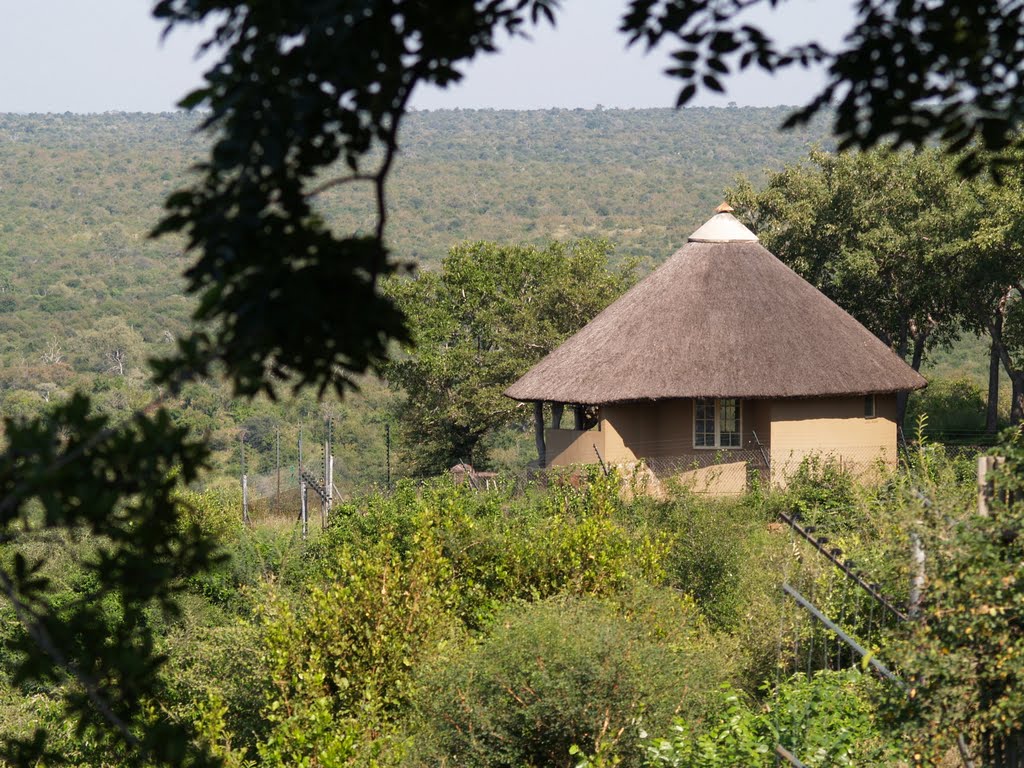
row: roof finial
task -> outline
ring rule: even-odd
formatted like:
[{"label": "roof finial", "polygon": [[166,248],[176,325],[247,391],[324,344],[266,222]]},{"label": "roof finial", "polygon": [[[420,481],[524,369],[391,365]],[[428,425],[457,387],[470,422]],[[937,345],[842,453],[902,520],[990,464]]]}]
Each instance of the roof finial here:
[{"label": "roof finial", "polygon": [[716,213],[732,213],[734,210],[734,208],[728,204],[728,202],[723,201],[715,210]]}]

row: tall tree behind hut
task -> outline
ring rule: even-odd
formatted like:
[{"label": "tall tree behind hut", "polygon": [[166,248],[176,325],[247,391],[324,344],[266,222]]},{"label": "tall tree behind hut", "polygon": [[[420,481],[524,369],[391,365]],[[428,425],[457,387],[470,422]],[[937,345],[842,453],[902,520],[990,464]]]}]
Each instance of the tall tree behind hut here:
[{"label": "tall tree behind hut", "polygon": [[555,242],[544,248],[481,242],[458,245],[450,250],[439,271],[423,271],[414,279],[391,279],[386,290],[409,319],[413,340],[406,357],[391,364],[385,372],[390,381],[402,387],[407,395],[398,412],[413,472],[430,473],[448,468],[462,459],[481,466],[487,462],[485,438],[501,427],[531,420],[532,412],[502,395],[503,390],[571,334],[578,330],[634,282],[636,269],[631,262],[612,266],[610,243],[598,240],[581,240],[568,243]]},{"label": "tall tree behind hut", "polygon": [[[757,191],[744,179],[728,194],[740,217],[752,226],[764,245],[794,270],[843,307],[918,371],[928,350],[956,339],[963,326],[963,298],[956,277],[971,252],[971,242],[979,208],[976,187],[955,174],[955,160],[936,151],[902,152],[876,151],[836,155],[819,151],[812,152],[807,161],[772,175],[763,190]],[[906,410],[906,395],[900,396],[898,418],[901,424]]]},{"label": "tall tree behind hut", "polygon": [[1021,304],[1021,294],[1024,289],[1024,174],[1019,163],[1004,168],[997,183],[987,178],[974,181],[976,200],[975,221],[969,251],[960,261],[956,282],[960,289],[966,327],[979,334],[988,334],[990,341],[989,390],[986,428],[991,434],[997,430],[996,407],[1000,366],[1011,380],[1011,423],[1018,424],[1024,417],[1024,308]]}]

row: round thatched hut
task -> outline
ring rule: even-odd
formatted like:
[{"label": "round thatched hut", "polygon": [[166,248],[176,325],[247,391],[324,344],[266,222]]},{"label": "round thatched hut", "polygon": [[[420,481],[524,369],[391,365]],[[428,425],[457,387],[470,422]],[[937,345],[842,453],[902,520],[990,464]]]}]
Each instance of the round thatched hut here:
[{"label": "round thatched hut", "polygon": [[[546,430],[538,423],[538,446],[542,465],[555,466],[582,463],[634,464],[642,460],[658,474],[678,474],[709,491],[736,492],[744,489],[754,468],[777,484],[810,455],[836,460],[860,473],[896,460],[896,394],[925,386],[925,380],[856,320],[771,254],[723,203],[713,217],[693,233],[681,249],[508,388],[507,397],[536,403],[535,412],[542,419],[544,402],[553,404],[554,423]],[[563,429],[560,418],[565,405],[576,406],[575,429]]]}]

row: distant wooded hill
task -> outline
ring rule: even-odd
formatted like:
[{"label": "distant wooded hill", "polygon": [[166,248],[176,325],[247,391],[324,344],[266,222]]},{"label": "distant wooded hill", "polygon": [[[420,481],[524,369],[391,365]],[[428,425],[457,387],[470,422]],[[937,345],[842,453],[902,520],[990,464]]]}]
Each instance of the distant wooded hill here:
[{"label": "distant wooded hill", "polygon": [[[0,415],[31,415],[75,389],[90,390],[101,408],[121,417],[153,396],[144,379],[146,357],[168,352],[175,336],[187,328],[192,300],[183,296],[181,274],[189,262],[176,239],[150,240],[146,235],[161,217],[163,199],[185,183],[188,168],[206,157],[207,138],[197,133],[197,116],[169,114],[0,115]],[[391,185],[390,245],[396,258],[430,267],[460,240],[539,242],[583,236],[605,237],[617,245],[619,255],[640,257],[648,267],[668,257],[711,212],[738,175],[760,179],[765,168],[777,169],[804,156],[811,145],[827,143],[824,128],[778,134],[786,109],[754,109],[483,111],[416,112],[409,118],[402,137],[402,152]],[[262,473],[270,464],[276,426],[282,426],[286,458],[293,449],[299,423],[316,424],[318,407],[307,398],[290,404],[238,403],[217,382],[198,382],[174,406],[175,418],[208,438],[220,469],[237,470],[239,429],[250,437],[249,471]],[[384,478],[384,421],[396,395],[377,382],[368,382],[363,394],[339,406],[320,406],[338,414],[339,482],[357,484]],[[331,223],[350,232],[372,220],[367,190],[351,185],[333,188],[319,199],[320,212]]]},{"label": "distant wooded hill", "polygon": [[[620,253],[656,262],[668,257],[717,205],[724,189],[740,174],[758,179],[765,168],[778,168],[803,156],[810,145],[827,143],[824,128],[778,133],[786,108],[697,108],[681,110],[438,111],[413,113],[402,135],[403,150],[392,185],[390,241],[397,259],[433,264],[456,242],[469,239],[540,242],[555,238],[598,236],[612,240]],[[76,368],[102,370],[107,362],[80,337],[104,318],[120,318],[153,352],[186,326],[190,302],[181,295],[180,273],[187,264],[175,240],[150,241],[146,234],[159,218],[164,197],[182,184],[188,167],[203,158],[207,139],[196,133],[197,117],[181,114],[114,114],[94,115],[0,115],[0,367],[38,357],[56,337]],[[367,190],[351,186],[326,192],[319,203],[324,217],[340,227],[357,228],[371,219]]]}]

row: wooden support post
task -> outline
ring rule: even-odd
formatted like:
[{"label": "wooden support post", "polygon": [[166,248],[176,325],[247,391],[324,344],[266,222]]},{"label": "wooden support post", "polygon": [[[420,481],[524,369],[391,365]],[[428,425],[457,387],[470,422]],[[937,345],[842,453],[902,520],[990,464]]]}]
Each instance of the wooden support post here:
[{"label": "wooden support post", "polygon": [[552,429],[561,429],[561,423],[564,407],[564,403],[552,403],[551,407],[552,415]]},{"label": "wooden support post", "polygon": [[581,404],[577,404],[573,406],[574,414],[574,430],[579,431],[583,431],[585,422],[585,407]]},{"label": "wooden support post", "polygon": [[962,733],[957,736],[957,744],[958,748],[964,768],[975,768],[975,763],[967,744],[965,738]]},{"label": "wooden support post", "polygon": [[776,744],[775,749],[775,754],[784,760],[794,768],[807,768],[796,756],[779,744]]},{"label": "wooden support post", "polygon": [[539,467],[544,469],[547,465],[547,461],[545,440],[544,417],[544,403],[538,400],[534,405],[535,439],[538,456]]}]

